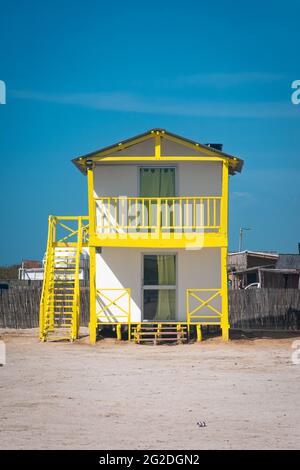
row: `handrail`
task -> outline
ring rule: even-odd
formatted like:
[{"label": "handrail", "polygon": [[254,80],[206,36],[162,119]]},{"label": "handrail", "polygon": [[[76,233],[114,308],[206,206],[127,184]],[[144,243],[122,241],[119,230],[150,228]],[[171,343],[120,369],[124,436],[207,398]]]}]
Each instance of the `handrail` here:
[{"label": "handrail", "polygon": [[217,199],[221,200],[223,198],[220,196],[186,196],[166,197],[144,197],[136,196],[138,197],[130,196],[131,197],[125,196],[102,196],[104,197],[100,197],[94,198],[94,200],[113,199],[122,199],[133,200],[137,199],[150,200],[164,200],[168,199],[173,200],[199,199],[203,198],[204,199]]},{"label": "handrail", "polygon": [[[51,216],[48,218],[52,220],[55,228],[55,239],[51,241],[54,245],[57,243],[66,243],[70,242],[70,239],[74,236],[79,237],[81,240],[82,243],[87,243],[89,235],[89,223],[82,223],[85,221],[89,221],[89,216]],[[56,230],[57,226],[63,228],[67,233],[67,234],[57,239],[57,234]],[[61,221],[77,221],[77,228],[72,228]],[[80,234],[80,238],[79,236],[79,224],[81,225]]]},{"label": "handrail", "polygon": [[44,329],[45,323],[44,325],[45,313],[45,304],[44,306],[45,298],[45,291],[48,280],[49,275],[48,270],[49,272],[49,254],[51,251],[53,240],[52,242],[53,236],[53,220],[51,216],[48,219],[48,235],[47,240],[46,257],[44,267],[44,276],[41,294],[40,307],[40,339],[43,340],[44,338]]},{"label": "handrail", "polygon": [[103,230],[107,233],[118,231],[139,230],[154,230],[158,232],[164,232],[172,230],[191,230],[210,229],[219,231],[221,227],[221,222],[220,218],[222,197],[218,196],[157,197],[128,197],[124,196],[108,197],[104,196],[95,198],[96,212],[96,231]]}]

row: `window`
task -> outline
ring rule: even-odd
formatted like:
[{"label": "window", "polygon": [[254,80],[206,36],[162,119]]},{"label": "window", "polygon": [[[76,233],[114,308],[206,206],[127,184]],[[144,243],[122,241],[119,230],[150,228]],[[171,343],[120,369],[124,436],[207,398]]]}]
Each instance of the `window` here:
[{"label": "window", "polygon": [[151,321],[171,321],[176,319],[176,256],[163,254],[161,255],[154,255],[144,255],[143,270],[143,319]]},{"label": "window", "polygon": [[175,197],[175,168],[156,168],[152,167],[150,168],[140,168],[140,197]]}]

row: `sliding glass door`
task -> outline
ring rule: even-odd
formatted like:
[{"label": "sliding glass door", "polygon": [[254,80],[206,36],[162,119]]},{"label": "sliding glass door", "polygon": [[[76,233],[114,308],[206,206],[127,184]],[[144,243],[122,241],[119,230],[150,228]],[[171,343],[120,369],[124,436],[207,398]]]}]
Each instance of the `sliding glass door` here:
[{"label": "sliding glass door", "polygon": [[148,254],[143,256],[143,320],[147,321],[176,321],[176,256],[172,254],[169,255],[165,254]]}]

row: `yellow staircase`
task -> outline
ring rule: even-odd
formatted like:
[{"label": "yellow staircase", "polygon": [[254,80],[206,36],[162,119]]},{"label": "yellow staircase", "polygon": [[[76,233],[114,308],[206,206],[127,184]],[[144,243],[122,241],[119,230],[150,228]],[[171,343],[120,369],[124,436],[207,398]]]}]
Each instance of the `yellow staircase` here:
[{"label": "yellow staircase", "polygon": [[[49,219],[48,240],[45,263],[44,278],[40,307],[40,341],[53,340],[68,340],[73,341],[78,337],[80,316],[80,287],[79,280],[80,262],[83,243],[84,238],[87,234],[87,225],[82,225],[82,218],[72,218],[73,221],[78,219],[78,226],[76,231],[62,223],[61,218],[51,216]],[[69,234],[56,241],[57,225],[58,224],[65,229],[69,230]],[[71,237],[73,241],[69,241]]]}]

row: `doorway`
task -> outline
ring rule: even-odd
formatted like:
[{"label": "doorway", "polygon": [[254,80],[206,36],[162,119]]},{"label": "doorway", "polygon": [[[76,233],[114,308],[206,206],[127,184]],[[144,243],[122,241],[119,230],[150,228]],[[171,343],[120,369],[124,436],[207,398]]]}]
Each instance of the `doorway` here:
[{"label": "doorway", "polygon": [[142,285],[143,321],[176,321],[176,254],[145,254],[143,257],[143,278]]}]

